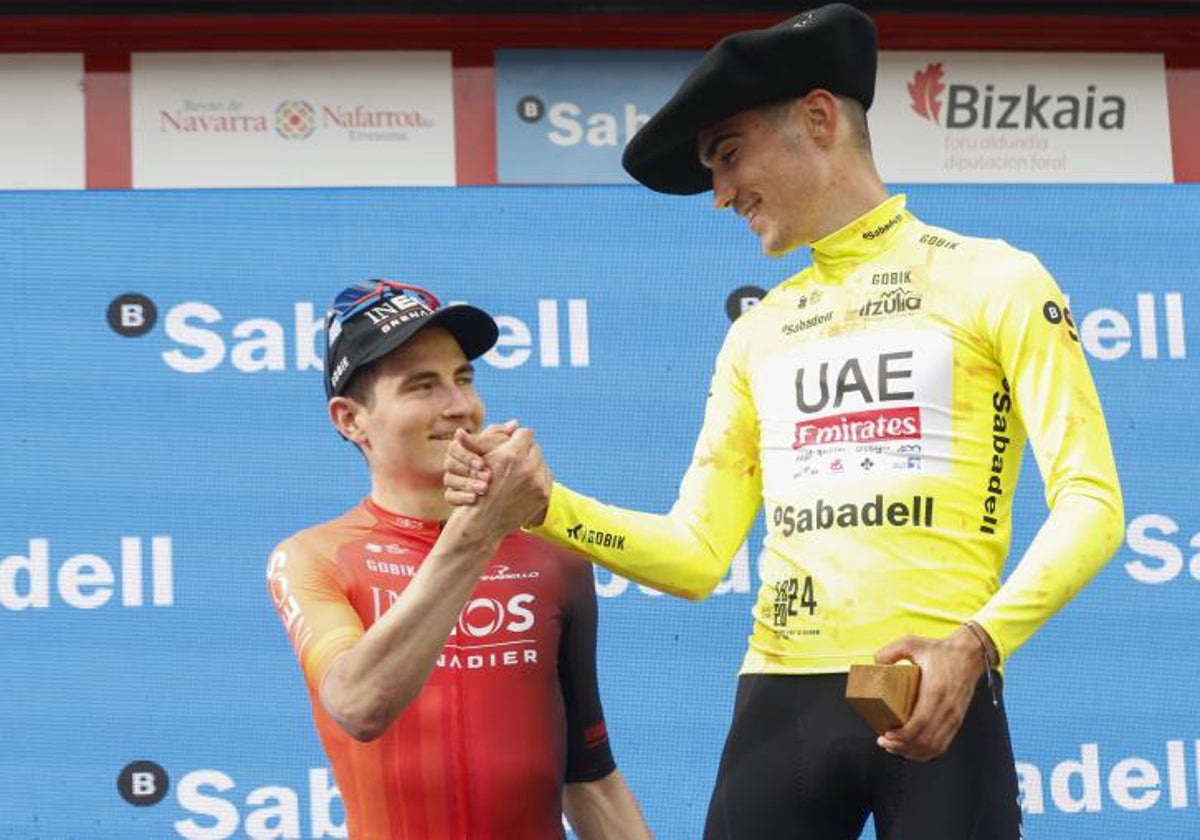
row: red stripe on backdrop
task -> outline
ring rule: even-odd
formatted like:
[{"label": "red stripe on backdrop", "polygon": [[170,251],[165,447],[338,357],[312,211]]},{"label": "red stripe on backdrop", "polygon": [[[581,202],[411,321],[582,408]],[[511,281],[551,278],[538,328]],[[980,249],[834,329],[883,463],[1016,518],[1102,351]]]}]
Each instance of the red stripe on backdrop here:
[{"label": "red stripe on backdrop", "polygon": [[457,185],[495,185],[497,178],[496,117],[495,110],[495,81],[492,50],[470,51],[456,50],[453,59],[453,74]]},{"label": "red stripe on backdrop", "polygon": [[1167,88],[1175,178],[1175,182],[1200,182],[1200,69],[1167,68]]},{"label": "red stripe on backdrop", "polygon": [[85,172],[86,186],[90,189],[126,189],[132,186],[131,171],[130,55],[126,54],[86,54],[84,64],[84,90],[86,167]]},{"label": "red stripe on backdrop", "polygon": [[[464,15],[408,14],[197,14],[0,16],[0,51],[75,51],[337,49],[431,49],[484,50],[505,47],[706,49],[727,32],[774,24],[788,15],[781,12],[728,14],[562,14]],[[1195,66],[1200,40],[1200,17],[1192,15],[1014,14],[949,14],[877,12],[882,49],[967,49],[1141,51],[1166,52],[1170,64]]]}]

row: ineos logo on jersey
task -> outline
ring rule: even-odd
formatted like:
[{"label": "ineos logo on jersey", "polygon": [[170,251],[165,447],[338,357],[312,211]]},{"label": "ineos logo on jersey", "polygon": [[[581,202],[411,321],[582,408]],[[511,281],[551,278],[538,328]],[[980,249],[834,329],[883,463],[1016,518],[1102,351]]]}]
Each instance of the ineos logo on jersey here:
[{"label": "ineos logo on jersey", "polygon": [[468,601],[461,612],[459,620],[450,633],[452,638],[459,632],[474,638],[487,637],[503,631],[514,633],[524,632],[534,627],[535,619],[533,612],[527,608],[534,600],[534,595],[525,593],[513,596],[505,603],[493,598],[480,597]]},{"label": "ineos logo on jersey", "polygon": [[[451,639],[459,635],[466,638],[483,638],[502,633],[523,633],[535,626],[535,615],[531,608],[536,598],[532,593],[519,593],[503,601],[489,597],[479,597],[469,600],[464,606],[450,634]],[[401,593],[389,589],[371,586],[375,622],[401,597]]]},{"label": "ineos logo on jersey", "polygon": [[[174,345],[160,354],[164,363],[172,369],[185,374],[204,374],[228,367],[242,373],[322,370],[324,314],[311,302],[293,302],[289,318],[255,317],[231,319],[214,303],[189,301],[170,306],[162,320],[165,337]],[[591,366],[588,300],[584,299],[538,299],[535,317],[529,321],[509,315],[494,316],[499,330],[498,343],[481,358],[492,367],[503,369],[515,368],[535,360],[543,368]],[[108,309],[108,322],[120,336],[133,337],[146,334],[155,325],[159,308],[146,296],[131,292],[114,299]],[[399,321],[385,320],[387,328]]]}]

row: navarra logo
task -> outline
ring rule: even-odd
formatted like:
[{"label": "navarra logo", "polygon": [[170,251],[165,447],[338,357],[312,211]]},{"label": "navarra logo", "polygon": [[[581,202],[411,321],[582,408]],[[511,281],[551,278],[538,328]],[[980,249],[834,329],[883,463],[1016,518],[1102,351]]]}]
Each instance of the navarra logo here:
[{"label": "navarra logo", "polygon": [[1124,130],[1127,105],[1124,97],[1098,93],[1095,85],[1087,85],[1085,91],[1046,92],[1035,83],[1005,91],[993,84],[977,85],[961,83],[944,84],[945,70],[942,62],[934,62],[915,72],[912,80],[907,85],[912,111],[920,117],[948,129],[1075,130]]},{"label": "navarra logo", "polygon": [[312,106],[303,100],[285,100],[278,105],[275,110],[275,127],[278,134],[287,140],[299,140],[308,138],[316,129],[316,113]]}]

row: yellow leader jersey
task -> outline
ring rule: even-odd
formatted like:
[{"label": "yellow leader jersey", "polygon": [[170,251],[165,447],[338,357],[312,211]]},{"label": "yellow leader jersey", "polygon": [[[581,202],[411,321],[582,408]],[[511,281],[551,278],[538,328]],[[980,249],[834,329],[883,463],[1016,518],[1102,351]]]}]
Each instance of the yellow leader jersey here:
[{"label": "yellow leader jersey", "polygon": [[[675,504],[666,516],[613,508],[555,484],[541,535],[589,555],[615,573],[686,598],[702,598],[720,581],[764,504],[766,532],[753,627],[742,673],[840,672],[906,633],[943,638],[969,618],[984,626],[1005,659],[1103,566],[1123,539],[1123,505],[1103,414],[1072,319],[1057,285],[1035,257],[998,240],[973,239],[924,224],[907,211],[900,194],[811,246],[814,264],[779,285],[732,325],[716,363],[701,433]],[[1044,479],[1049,515],[1013,573],[1000,585],[1010,541],[1012,499],[1027,439]]]}]

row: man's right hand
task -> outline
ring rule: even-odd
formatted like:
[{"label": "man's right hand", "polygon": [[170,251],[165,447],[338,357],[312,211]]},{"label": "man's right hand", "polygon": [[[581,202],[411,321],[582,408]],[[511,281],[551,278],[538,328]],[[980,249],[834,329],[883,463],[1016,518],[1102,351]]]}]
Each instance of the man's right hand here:
[{"label": "man's right hand", "polygon": [[518,427],[517,421],[511,420],[503,424],[491,424],[475,436],[460,428],[448,448],[444,464],[444,497],[453,506],[469,506],[474,504],[477,498],[486,494],[492,477],[486,458],[489,452],[511,438]]},{"label": "man's right hand", "polygon": [[453,505],[459,497],[471,496],[467,505],[473,507],[472,515],[483,519],[500,533],[508,533],[529,524],[540,524],[544,517],[553,479],[530,429],[517,429],[515,423],[497,427],[490,427],[475,438],[460,430],[448,451],[444,479],[446,499]]}]

